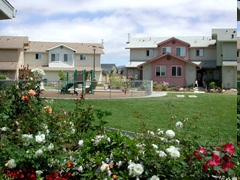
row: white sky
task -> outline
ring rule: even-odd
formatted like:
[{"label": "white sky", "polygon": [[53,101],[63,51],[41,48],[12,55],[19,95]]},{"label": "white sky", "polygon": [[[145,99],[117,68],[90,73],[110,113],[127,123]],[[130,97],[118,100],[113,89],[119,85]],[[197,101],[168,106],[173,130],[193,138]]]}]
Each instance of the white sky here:
[{"label": "white sky", "polygon": [[165,36],[169,37],[178,36],[211,36],[212,28],[237,28],[237,0],[8,0],[15,8],[17,12],[16,18],[11,20],[6,20],[0,21],[0,35],[23,36],[28,36],[30,41],[59,41],[72,42],[101,43],[103,39],[105,53],[102,57],[102,63],[114,63],[117,65],[126,65],[129,60],[129,50],[125,49],[126,43],[128,39],[128,33],[133,37],[160,37]]}]

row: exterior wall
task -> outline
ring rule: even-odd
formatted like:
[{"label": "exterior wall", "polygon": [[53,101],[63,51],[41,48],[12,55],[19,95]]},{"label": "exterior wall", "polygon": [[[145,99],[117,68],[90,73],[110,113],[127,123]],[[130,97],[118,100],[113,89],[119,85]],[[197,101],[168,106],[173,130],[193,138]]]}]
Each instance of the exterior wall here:
[{"label": "exterior wall", "polygon": [[230,88],[237,88],[237,78],[233,78],[233,77],[237,77],[237,68],[232,66],[223,66],[222,71],[223,77],[222,75],[223,88],[229,89]]},{"label": "exterior wall", "polygon": [[[143,48],[139,49],[131,49],[130,52],[130,60],[133,61],[137,61],[141,60],[146,61],[156,57],[159,55],[158,50],[155,48]],[[148,49],[152,49],[154,50],[153,55],[154,56],[147,56],[146,52]]]},{"label": "exterior wall", "polygon": [[172,40],[170,40],[164,43],[159,46],[159,53],[160,55],[164,54],[162,52],[162,48],[165,47],[171,47],[171,54],[175,55],[176,57],[176,48],[179,47],[185,47],[186,50],[185,55],[186,56],[181,56],[181,58],[186,59],[188,59],[189,55],[188,54],[188,45],[185,43],[181,42],[177,40],[174,40],[175,43],[172,43]]},{"label": "exterior wall", "polygon": [[[214,48],[189,48],[189,60],[194,61],[198,61],[198,60],[202,61],[207,60],[216,60],[216,49]],[[203,49],[204,53],[203,51],[203,56],[198,56],[197,57],[196,52],[198,49]]]},{"label": "exterior wall", "polygon": [[[80,60],[80,55],[82,54],[75,54],[74,61],[74,66],[77,67],[89,67],[89,69],[93,69],[93,67],[94,55],[92,54],[84,54],[86,58],[85,60]],[[100,62],[100,56],[101,55],[97,54],[95,56],[95,67],[99,67],[97,68],[101,67]]]},{"label": "exterior wall", "polygon": [[217,42],[217,49],[216,47],[217,52],[216,50],[217,56],[217,60],[216,65],[218,66],[222,66],[222,56],[221,58],[222,50],[222,43],[221,42]]},{"label": "exterior wall", "polygon": [[237,43],[235,42],[223,42],[222,47],[222,60],[235,60],[237,59],[237,55],[236,51],[237,47]]},{"label": "exterior wall", "polygon": [[25,65],[29,64],[31,66],[47,66],[48,64],[48,57],[49,59],[48,53],[41,53],[42,55],[41,59],[36,59],[36,53],[34,53],[28,52],[30,53],[25,53],[24,58],[25,63],[24,63]]},{"label": "exterior wall", "polygon": [[0,62],[18,62],[19,58],[19,51],[16,49],[0,49],[0,54],[1,54],[0,58]]},{"label": "exterior wall", "polygon": [[[74,67],[74,52],[71,50],[67,48],[63,47],[64,48],[57,47],[57,48],[50,50],[48,56],[49,54],[49,67]],[[72,60],[70,61],[65,62],[64,59],[64,54],[72,54]],[[59,61],[51,61],[51,54],[59,54]]]},{"label": "exterior wall", "polygon": [[[185,86],[185,62],[177,59],[173,57],[172,56],[170,60],[165,59],[167,58],[166,57],[165,55],[164,57],[160,59],[153,62],[152,65],[152,79],[155,83],[156,82],[160,83],[164,81],[169,83],[171,85]],[[161,65],[166,66],[166,76],[162,77],[160,76],[156,76],[155,73],[156,66],[158,66]],[[172,69],[171,71],[172,66],[181,66],[181,77],[176,77],[172,76]]]},{"label": "exterior wall", "polygon": [[195,85],[193,84],[195,84],[196,76],[196,67],[188,63],[187,62],[185,68],[186,68],[185,72],[186,70],[185,75],[186,73],[185,80],[185,84],[186,82],[185,86]]},{"label": "exterior wall", "polygon": [[153,79],[152,74],[153,74],[152,70],[153,72],[152,63],[150,63],[144,66],[143,67],[143,80],[152,80]]}]

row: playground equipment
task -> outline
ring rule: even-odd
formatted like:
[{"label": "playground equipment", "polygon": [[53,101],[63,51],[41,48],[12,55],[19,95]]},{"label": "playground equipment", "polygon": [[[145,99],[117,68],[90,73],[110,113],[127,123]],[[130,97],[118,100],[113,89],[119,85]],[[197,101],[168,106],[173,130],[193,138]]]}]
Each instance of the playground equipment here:
[{"label": "playground equipment", "polygon": [[[93,77],[94,77],[94,73],[93,70],[90,70],[90,72],[85,71],[87,70],[79,71],[75,70],[73,74],[73,80],[70,80],[69,78],[69,74],[67,71],[66,75],[66,79],[67,80],[63,81],[63,84],[61,89],[61,93],[65,94],[69,94],[70,93],[69,89],[73,87],[74,91],[74,94],[78,94],[77,93],[76,89],[78,89],[78,85],[81,84],[82,86],[82,93],[84,94],[89,93],[93,94],[94,92],[95,85]],[[87,78],[90,73],[90,79],[91,85],[88,87],[86,86]]]}]

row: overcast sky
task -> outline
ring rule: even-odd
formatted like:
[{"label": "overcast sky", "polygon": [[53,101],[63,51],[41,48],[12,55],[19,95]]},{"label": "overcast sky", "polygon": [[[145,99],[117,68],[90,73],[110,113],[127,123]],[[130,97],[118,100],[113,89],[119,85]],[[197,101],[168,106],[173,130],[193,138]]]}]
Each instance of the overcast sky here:
[{"label": "overcast sky", "polygon": [[14,6],[17,11],[16,18],[11,20],[6,20],[0,21],[0,35],[23,36],[28,36],[30,41],[54,41],[75,42],[98,43],[103,42],[105,54],[102,57],[102,63],[114,63],[117,65],[125,65],[129,60],[129,50],[125,49],[126,43],[128,39],[128,33],[132,37],[157,37],[190,36],[211,36],[212,28],[237,28],[236,18],[237,0],[37,0],[7,0]]}]

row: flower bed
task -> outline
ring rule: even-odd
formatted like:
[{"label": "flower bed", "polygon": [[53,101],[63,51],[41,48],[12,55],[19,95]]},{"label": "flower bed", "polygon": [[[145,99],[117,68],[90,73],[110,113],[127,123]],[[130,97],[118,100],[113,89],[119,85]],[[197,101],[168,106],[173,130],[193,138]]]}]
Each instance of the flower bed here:
[{"label": "flower bed", "polygon": [[215,176],[220,177],[235,177],[237,167],[235,158],[233,158],[235,148],[233,144],[229,142],[225,143],[212,139],[206,144],[199,144],[196,137],[192,137],[190,133],[192,125],[196,119],[187,119],[180,121],[173,119],[174,126],[166,130],[160,129],[151,130],[145,129],[144,121],[142,125],[142,132],[131,136],[121,133],[121,131],[112,132],[106,131],[104,127],[107,122],[103,119],[112,113],[90,106],[86,106],[83,99],[76,100],[76,106],[73,111],[67,112],[63,109],[58,111],[52,107],[52,100],[47,99],[43,101],[40,97],[39,83],[39,75],[37,80],[34,75],[28,68],[21,70],[29,73],[23,73],[22,82],[14,84],[5,91],[0,94],[0,102],[1,106],[0,115],[0,126],[1,130],[0,149],[1,153],[0,160],[0,179],[59,180],[100,179],[148,179],[152,180],[163,179],[211,179]]}]

